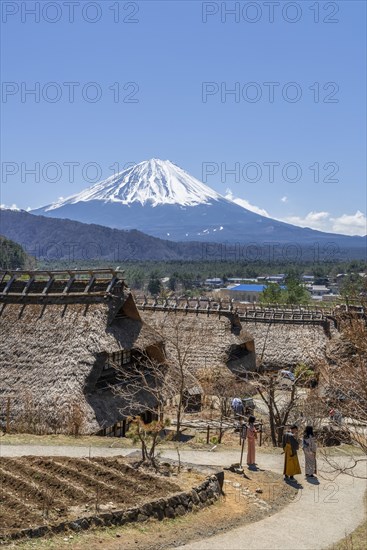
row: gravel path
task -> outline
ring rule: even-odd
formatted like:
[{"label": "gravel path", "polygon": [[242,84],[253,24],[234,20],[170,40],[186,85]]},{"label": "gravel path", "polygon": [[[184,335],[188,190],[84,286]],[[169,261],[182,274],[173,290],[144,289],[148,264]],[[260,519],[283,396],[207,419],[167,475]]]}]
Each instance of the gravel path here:
[{"label": "gravel path", "polygon": [[[319,485],[312,484],[305,480],[303,475],[297,476],[298,481],[302,486],[295,501],[278,512],[254,524],[247,525],[227,532],[181,546],[178,550],[319,550],[325,549],[337,542],[355,529],[365,519],[364,495],[367,488],[366,481],[345,475],[338,476],[334,481],[330,481],[330,477],[327,473],[327,465],[319,459],[318,463],[319,473]],[[260,467],[282,473],[282,465],[283,457],[278,454],[258,454],[258,462]],[[207,463],[214,464],[222,462],[225,457],[233,462],[238,461],[238,454],[228,453],[208,453]],[[304,472],[303,453],[299,453],[302,471]],[[365,467],[360,466],[358,473],[366,476]]]},{"label": "gravel path", "polygon": [[[311,484],[304,479],[302,475],[296,477],[302,486],[295,501],[277,513],[254,524],[248,525],[205,539],[190,543],[180,548],[180,550],[297,550],[318,550],[325,549],[351,532],[362,522],[365,516],[363,501],[366,485],[366,481],[341,474],[334,482],[327,480],[326,465],[319,459],[319,485]],[[134,449],[120,449],[97,447],[49,446],[42,447],[37,445],[4,445],[0,446],[0,457],[32,455],[43,456],[69,456],[74,457],[127,455]],[[239,460],[239,451],[201,451],[185,450],[180,452],[182,461],[205,465],[227,466]],[[259,467],[281,473],[283,458],[279,452],[270,454],[259,451],[257,455]],[[162,450],[162,457],[177,459],[177,453],[173,450]],[[300,452],[301,466],[303,471],[303,456]]]},{"label": "gravel path", "polygon": [[123,449],[104,447],[69,446],[63,446],[49,445],[45,446],[35,445],[24,445],[2,444],[0,440],[0,457],[16,457],[32,455],[33,456],[52,456],[83,457],[99,457],[103,456],[107,457],[112,456],[124,456],[130,453],[134,449]]}]

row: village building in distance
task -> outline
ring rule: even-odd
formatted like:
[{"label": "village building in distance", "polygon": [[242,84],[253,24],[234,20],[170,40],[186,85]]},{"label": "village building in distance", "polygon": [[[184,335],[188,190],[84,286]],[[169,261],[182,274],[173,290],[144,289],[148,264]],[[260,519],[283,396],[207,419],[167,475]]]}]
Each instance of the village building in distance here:
[{"label": "village building in distance", "polygon": [[[192,287],[196,289],[200,289],[203,293],[211,296],[215,299],[217,297],[230,299],[245,304],[259,304],[262,293],[270,283],[276,284],[285,289],[287,275],[283,273],[274,275],[266,274],[255,277],[232,277],[224,278],[216,277],[200,280],[196,280],[192,283]],[[344,279],[349,275],[345,273],[341,273],[334,276],[325,276],[319,277],[309,274],[303,274],[300,278],[300,282],[307,291],[310,299],[310,304],[317,304],[318,302],[335,303],[335,304],[344,302],[341,291]],[[169,281],[169,277],[165,277],[161,279],[162,287],[166,287]],[[366,277],[366,273],[361,272],[352,274],[358,276],[362,279]]]},{"label": "village building in distance", "polygon": [[[285,289],[286,274],[277,274],[275,275],[267,275],[254,278],[244,278],[236,277],[228,278],[225,282],[221,279],[207,279],[204,284],[213,291],[213,294],[217,294],[223,298],[228,298],[245,303],[258,303],[262,293],[270,283],[276,284]],[[334,302],[341,298],[339,291],[339,285],[342,279],[340,276],[334,279],[330,277],[321,279],[321,280],[312,275],[302,275],[301,280],[303,285],[309,294],[311,301],[315,302],[319,301],[328,302]]]}]

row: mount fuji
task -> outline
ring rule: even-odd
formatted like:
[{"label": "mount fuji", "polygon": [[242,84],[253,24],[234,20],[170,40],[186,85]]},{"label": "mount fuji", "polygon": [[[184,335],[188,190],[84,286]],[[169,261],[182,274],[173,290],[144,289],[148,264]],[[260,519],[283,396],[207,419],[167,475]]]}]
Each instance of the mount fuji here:
[{"label": "mount fuji", "polygon": [[86,223],[91,223],[119,229],[136,229],[153,236],[174,241],[184,241],[260,243],[271,242],[284,243],[295,242],[300,245],[307,245],[332,243],[340,247],[353,248],[361,248],[366,246],[364,237],[352,237],[321,232],[307,228],[302,228],[275,220],[250,211],[221,195],[195,178],[168,160],[151,159],[138,164],[86,189],[79,193],[32,211],[32,213],[55,218],[67,218]]}]

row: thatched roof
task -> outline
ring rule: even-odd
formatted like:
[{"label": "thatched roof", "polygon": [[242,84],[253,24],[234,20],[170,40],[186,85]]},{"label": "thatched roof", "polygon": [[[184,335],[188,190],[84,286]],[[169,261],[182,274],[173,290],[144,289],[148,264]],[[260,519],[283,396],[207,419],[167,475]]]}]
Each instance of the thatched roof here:
[{"label": "thatched roof", "polygon": [[321,325],[302,324],[296,325],[290,324],[245,322],[244,325],[253,336],[256,341],[257,363],[266,369],[274,370],[283,369],[291,369],[302,363],[311,368],[316,367],[319,361],[324,358],[329,341],[335,337],[336,333],[336,329],[332,327],[330,329],[331,335],[327,334]]},{"label": "thatched roof", "polygon": [[[78,404],[84,416],[83,432],[92,433],[103,427],[110,426],[122,418],[119,400],[109,390],[99,391],[95,386],[102,372],[108,354],[122,350],[145,349],[162,345],[159,335],[141,319],[129,290],[120,275],[112,272],[108,274],[92,273],[85,279],[72,281],[70,292],[63,292],[71,278],[54,280],[49,292],[42,294],[39,290],[45,287],[50,279],[32,281],[30,288],[33,292],[23,292],[28,280],[24,277],[4,293],[9,280],[9,274],[0,287],[0,398],[9,395],[13,396],[11,407],[13,416],[25,411],[26,406],[38,405],[45,414],[55,415],[56,409],[67,414],[72,404]],[[49,275],[56,278],[56,271]],[[88,282],[92,284],[86,289]]]},{"label": "thatched roof", "polygon": [[[197,338],[191,360],[199,370],[204,364],[209,368],[226,364],[226,357],[230,354],[235,355],[235,347],[242,340],[248,349],[256,350],[257,365],[269,369],[293,368],[301,363],[313,368],[324,358],[329,341],[337,336],[336,327],[319,311],[280,311],[276,308],[261,311],[261,308],[238,310],[232,302],[220,300],[188,299],[169,298],[165,300],[149,300],[139,295],[136,299],[139,310],[143,318],[156,328],[167,320],[167,327],[171,326],[171,334],[176,319],[189,319],[187,325],[195,330],[204,320],[208,331],[205,337]],[[234,320],[236,320],[235,328],[241,327],[240,334],[233,330]],[[242,362],[238,357],[239,369]],[[254,354],[247,359],[254,360]],[[232,368],[236,362],[231,361]]]},{"label": "thatched roof", "polygon": [[243,329],[237,316],[233,313],[221,314],[217,312],[207,313],[203,312],[187,313],[180,311],[170,311],[147,309],[140,307],[140,314],[143,320],[153,327],[164,337],[165,347],[168,359],[177,357],[177,339],[182,353],[187,351],[187,365],[190,370],[200,375],[206,371],[218,368],[226,372],[230,371],[237,375],[243,376],[247,370],[254,370],[256,366],[254,340],[251,334]]}]

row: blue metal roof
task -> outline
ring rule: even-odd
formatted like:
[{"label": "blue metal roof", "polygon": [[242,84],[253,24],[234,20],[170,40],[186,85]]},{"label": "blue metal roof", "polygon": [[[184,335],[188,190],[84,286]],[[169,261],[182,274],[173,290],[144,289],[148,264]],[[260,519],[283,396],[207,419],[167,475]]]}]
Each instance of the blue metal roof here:
[{"label": "blue metal roof", "polygon": [[232,290],[237,291],[256,292],[261,292],[265,289],[267,285],[257,284],[239,284],[229,289]]}]

